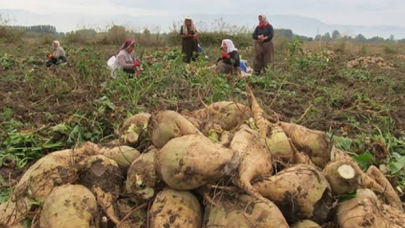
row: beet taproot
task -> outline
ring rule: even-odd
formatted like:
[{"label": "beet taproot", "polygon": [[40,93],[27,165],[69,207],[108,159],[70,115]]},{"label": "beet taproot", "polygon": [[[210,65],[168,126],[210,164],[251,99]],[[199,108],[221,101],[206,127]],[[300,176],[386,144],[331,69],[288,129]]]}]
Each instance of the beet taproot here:
[{"label": "beet taproot", "polygon": [[330,140],[325,133],[321,131],[313,130],[307,128],[300,125],[285,122],[281,122],[281,127],[292,141],[299,151],[302,151],[308,154],[314,164],[322,168],[330,161],[331,157],[332,144]]},{"label": "beet taproot", "polygon": [[149,124],[151,118],[151,114],[147,113],[139,113],[135,115],[126,120],[120,130],[120,142],[126,145],[133,146],[137,144],[141,141],[149,138],[150,137]]},{"label": "beet taproot", "polygon": [[131,165],[128,171],[126,182],[126,192],[133,195],[137,198],[144,200],[149,200],[154,196],[155,192],[155,188],[159,181],[156,171],[155,166],[155,157],[158,152],[157,148],[153,148],[146,153],[141,154]]},{"label": "beet taproot", "polygon": [[202,223],[202,214],[201,207],[197,199],[194,195],[187,191],[179,191],[171,189],[163,189],[156,197],[153,203],[149,212],[149,228],[173,227],[200,228]]},{"label": "beet taproot", "polygon": [[241,195],[236,197],[226,196],[215,202],[215,205],[207,205],[205,210],[204,217],[203,227],[224,227],[233,228],[246,227],[269,228],[287,228],[289,227],[283,215],[276,205],[272,203],[265,203],[250,196],[246,195]]},{"label": "beet taproot", "polygon": [[211,182],[214,182],[236,171],[239,164],[239,158],[235,152],[218,144],[213,142],[204,136],[198,134],[196,135],[188,135],[171,139],[158,153],[156,158],[157,170],[159,175],[165,183],[174,189],[181,190],[189,190],[197,188]]},{"label": "beet taproot", "polygon": [[158,149],[162,148],[169,140],[173,138],[191,134],[201,134],[199,130],[189,121],[179,113],[172,111],[162,111],[157,114],[153,121],[152,142]]},{"label": "beet taproot", "polygon": [[285,169],[273,176],[264,177],[253,185],[258,191],[262,195],[275,203],[281,210],[289,222],[295,222],[301,219],[310,219],[316,222],[324,222],[326,219],[333,202],[331,189],[329,184],[323,173],[314,166],[298,164]]},{"label": "beet taproot", "polygon": [[236,181],[237,185],[251,195],[258,199],[264,201],[268,201],[263,196],[259,194],[257,190],[252,186],[251,181],[259,176],[271,174],[273,170],[272,163],[272,159],[270,151],[268,150],[264,141],[260,136],[258,132],[251,129],[246,125],[242,125],[239,131],[236,132],[230,145],[230,149],[235,150],[240,158],[240,163],[238,169],[238,177]]},{"label": "beet taproot", "polygon": [[95,197],[89,189],[81,185],[65,185],[54,188],[46,199],[40,216],[40,227],[43,228],[96,228],[94,219],[95,219],[97,211],[97,205]]}]

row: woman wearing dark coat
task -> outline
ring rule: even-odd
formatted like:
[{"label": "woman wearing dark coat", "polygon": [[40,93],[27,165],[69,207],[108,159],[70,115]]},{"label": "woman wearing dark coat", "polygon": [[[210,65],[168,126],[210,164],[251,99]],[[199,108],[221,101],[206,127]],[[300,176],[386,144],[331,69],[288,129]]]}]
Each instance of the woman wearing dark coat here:
[{"label": "woman wearing dark coat", "polygon": [[198,33],[195,25],[192,20],[191,16],[187,16],[184,21],[184,23],[182,27],[181,28],[180,33],[182,40],[182,52],[184,56],[184,62],[189,63],[195,60],[198,56]]},{"label": "woman wearing dark coat", "polygon": [[258,20],[259,18],[259,24],[256,28],[252,36],[255,41],[254,48],[254,56],[253,67],[256,74],[259,74],[266,69],[268,65],[274,62],[274,49],[272,40],[274,34],[274,30],[272,26],[264,15],[259,15]]},{"label": "woman wearing dark coat", "polygon": [[216,73],[235,74],[240,74],[241,69],[240,68],[240,60],[238,51],[235,46],[231,39],[224,39],[221,44],[222,56],[217,61]]}]

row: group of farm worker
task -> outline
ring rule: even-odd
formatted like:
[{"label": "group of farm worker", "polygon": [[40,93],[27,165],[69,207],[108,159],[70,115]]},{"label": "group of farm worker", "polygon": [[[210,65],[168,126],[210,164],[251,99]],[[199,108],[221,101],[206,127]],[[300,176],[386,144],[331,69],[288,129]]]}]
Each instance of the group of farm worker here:
[{"label": "group of farm worker", "polygon": [[[268,21],[265,15],[259,15],[258,17],[259,23],[252,36],[254,40],[254,50],[253,69],[255,74],[261,74],[274,60],[274,50],[272,40],[274,32],[272,26]],[[134,50],[136,46],[136,42],[131,39],[127,39],[121,46],[111,65],[112,75],[114,78],[117,70],[120,69],[127,73],[135,76],[139,76],[141,72],[141,61],[134,56]],[[240,55],[232,40],[228,39],[223,39],[220,47],[222,54],[220,58],[218,58],[216,65],[216,73],[237,74],[241,73]],[[199,51],[198,38],[198,32],[194,23],[191,17],[188,16],[184,19],[184,23],[181,27],[180,34],[182,41],[182,51],[184,58],[184,62],[189,63],[196,60]],[[64,49],[61,47],[59,42],[55,40],[53,43],[54,52],[47,55],[48,59],[46,63],[47,67],[67,62],[66,55]]]},{"label": "group of farm worker", "polygon": [[[265,70],[269,64],[271,64],[274,60],[274,49],[272,41],[274,32],[274,29],[267,19],[265,15],[258,15],[259,24],[256,27],[252,37],[255,41],[254,46],[254,52],[253,67],[255,74],[259,74]],[[217,61],[216,71],[219,73],[236,74],[240,73],[241,70],[240,65],[240,58],[238,50],[232,40],[228,39],[223,39],[221,45],[222,55]],[[193,22],[191,17],[186,17],[180,31],[180,33],[182,40],[182,50],[184,57],[184,62],[189,63],[197,58],[198,54],[198,32],[194,23]]]}]

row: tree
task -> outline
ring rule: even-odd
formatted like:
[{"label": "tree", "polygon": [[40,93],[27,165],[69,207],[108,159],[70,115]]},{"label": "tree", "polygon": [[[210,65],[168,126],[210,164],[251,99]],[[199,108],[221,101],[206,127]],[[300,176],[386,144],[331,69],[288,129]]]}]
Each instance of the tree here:
[{"label": "tree", "polygon": [[97,33],[94,29],[88,29],[84,28],[84,29],[77,30],[76,33],[90,38],[90,37],[94,37],[98,34]]},{"label": "tree", "polygon": [[321,37],[322,41],[327,42],[331,41],[331,37],[329,32],[327,33],[326,33]]},{"label": "tree", "polygon": [[113,25],[108,31],[107,38],[108,36],[108,41],[113,44],[120,44],[125,41],[125,40],[127,36],[127,32],[124,26]]},{"label": "tree", "polygon": [[313,40],[313,38],[311,37],[302,36],[298,35],[294,35],[294,37],[298,37],[298,39],[302,42],[312,42]]},{"label": "tree", "polygon": [[355,42],[358,42],[363,43],[367,41],[367,40],[362,34],[358,34],[355,38],[355,40],[354,38]]},{"label": "tree", "polygon": [[294,36],[293,32],[291,31],[293,30],[287,29],[278,29],[277,28],[276,33],[278,36],[282,36],[288,39],[289,40],[293,40]]},{"label": "tree", "polygon": [[376,36],[374,37],[373,37],[367,40],[367,42],[372,43],[381,43],[385,41],[385,39],[381,37]]},{"label": "tree", "polygon": [[149,29],[148,28],[144,28],[143,34],[146,36],[150,36],[151,33]]},{"label": "tree", "polygon": [[341,35],[339,31],[338,30],[334,30],[332,33],[332,40],[336,40],[342,37],[341,36]]}]

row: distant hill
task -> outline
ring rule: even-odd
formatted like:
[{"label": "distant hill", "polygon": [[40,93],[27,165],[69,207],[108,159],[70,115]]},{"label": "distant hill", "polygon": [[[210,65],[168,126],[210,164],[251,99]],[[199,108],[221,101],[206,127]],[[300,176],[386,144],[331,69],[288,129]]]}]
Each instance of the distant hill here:
[{"label": "distant hill", "polygon": [[[54,15],[55,14],[38,14],[20,10],[14,10],[0,9],[0,14],[4,17],[12,19],[11,24],[25,26],[43,24],[50,24],[55,26],[59,32],[67,32],[85,27],[88,28],[104,29],[113,24],[123,25],[135,30],[141,30],[146,27],[151,28],[156,31],[164,32],[168,31],[172,28],[174,22],[178,27],[182,19],[180,16],[144,17],[140,17],[132,15],[102,16],[92,16],[81,14],[74,14],[70,13]],[[358,34],[361,34],[368,38],[378,36],[388,39],[392,34],[397,39],[401,39],[405,38],[405,27],[389,26],[363,26],[341,25],[326,24],[319,20],[314,18],[291,15],[270,15],[269,13],[268,18],[275,28],[291,29],[296,34],[313,37],[319,34],[323,35],[327,32],[332,33],[333,30],[337,30],[343,35],[348,35],[354,37]],[[257,15],[193,15],[198,25],[209,28],[214,25],[221,17],[225,23],[232,25],[245,26],[252,30],[257,23]]]}]

